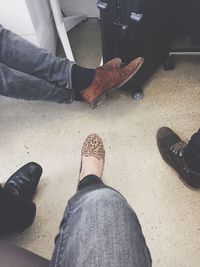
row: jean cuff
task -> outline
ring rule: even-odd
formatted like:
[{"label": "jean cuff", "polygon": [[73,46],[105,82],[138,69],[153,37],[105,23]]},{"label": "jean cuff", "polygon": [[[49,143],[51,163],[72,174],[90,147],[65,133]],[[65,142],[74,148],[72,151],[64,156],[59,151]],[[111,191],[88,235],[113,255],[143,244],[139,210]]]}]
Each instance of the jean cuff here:
[{"label": "jean cuff", "polygon": [[73,65],[76,63],[72,61],[71,60],[68,64],[68,70],[67,70],[70,74],[68,77],[67,89],[71,89],[69,90],[73,89],[72,80],[72,71]]}]

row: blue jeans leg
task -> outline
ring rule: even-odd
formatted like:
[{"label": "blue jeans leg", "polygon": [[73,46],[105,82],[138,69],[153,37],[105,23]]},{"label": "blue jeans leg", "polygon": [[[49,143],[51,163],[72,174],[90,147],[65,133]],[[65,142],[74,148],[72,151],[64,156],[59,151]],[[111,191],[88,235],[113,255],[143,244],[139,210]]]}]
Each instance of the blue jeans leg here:
[{"label": "blue jeans leg", "polygon": [[28,74],[12,69],[1,63],[0,64],[0,95],[16,98],[31,100],[37,100],[52,101],[60,103],[71,103],[73,100],[73,94],[72,90],[68,90],[65,88],[59,87],[44,80]]},{"label": "blue jeans leg", "polygon": [[143,235],[139,222],[135,213],[121,194],[115,190],[107,186],[96,176],[89,175],[79,184],[77,193],[70,200],[66,208],[63,219],[60,226],[60,230],[55,242],[55,249],[50,266],[54,267],[141,267],[152,266],[151,256]]},{"label": "blue jeans leg", "polygon": [[58,87],[62,87],[67,89],[72,90],[72,79],[71,75],[72,69],[74,62],[70,62],[67,58],[61,58],[57,57],[51,53],[34,45],[27,41],[23,38],[10,31],[6,29],[0,24],[0,62],[6,65],[10,68],[20,71],[20,72],[29,74],[53,84]]}]

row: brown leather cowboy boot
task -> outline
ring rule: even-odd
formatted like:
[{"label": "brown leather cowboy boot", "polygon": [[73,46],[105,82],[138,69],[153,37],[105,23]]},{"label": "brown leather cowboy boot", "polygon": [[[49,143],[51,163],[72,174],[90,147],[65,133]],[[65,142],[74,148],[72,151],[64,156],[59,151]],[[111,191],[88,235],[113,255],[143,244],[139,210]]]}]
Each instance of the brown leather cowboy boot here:
[{"label": "brown leather cowboy boot", "polygon": [[90,86],[80,92],[81,95],[84,101],[88,103],[92,108],[94,108],[101,103],[102,103],[105,98],[105,95],[109,90],[116,89],[122,86],[135,75],[144,62],[143,58],[140,57],[135,59],[132,62],[125,66],[120,68],[120,67],[109,68],[105,66],[106,64],[101,67],[97,68],[96,71],[95,76]]}]

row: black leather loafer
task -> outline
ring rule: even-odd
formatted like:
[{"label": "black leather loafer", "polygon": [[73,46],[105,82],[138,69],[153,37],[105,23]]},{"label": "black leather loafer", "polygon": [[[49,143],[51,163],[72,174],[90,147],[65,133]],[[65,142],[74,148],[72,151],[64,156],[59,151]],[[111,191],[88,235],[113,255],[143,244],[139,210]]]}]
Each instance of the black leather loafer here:
[{"label": "black leather loafer", "polygon": [[30,200],[31,200],[35,192],[41,176],[42,174],[42,167],[38,164],[34,162],[30,162],[25,165],[15,172],[7,181],[4,186],[4,190],[14,195],[16,195],[25,199]]}]

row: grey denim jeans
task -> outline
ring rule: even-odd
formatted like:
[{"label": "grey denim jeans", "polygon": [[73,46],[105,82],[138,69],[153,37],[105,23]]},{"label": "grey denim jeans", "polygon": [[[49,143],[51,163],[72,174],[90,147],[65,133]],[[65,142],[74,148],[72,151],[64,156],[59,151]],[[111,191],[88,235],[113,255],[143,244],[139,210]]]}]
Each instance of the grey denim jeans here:
[{"label": "grey denim jeans", "polygon": [[55,248],[50,266],[53,267],[145,267],[152,266],[152,262],[149,250],[146,244],[139,222],[135,213],[121,194],[115,190],[105,185],[100,178],[93,175],[89,175],[82,180],[78,187],[77,193],[69,201],[62,220],[59,233],[55,241]]},{"label": "grey denim jeans", "polygon": [[72,89],[71,73],[72,67],[74,63],[69,61],[67,58],[59,58],[43,49],[37,47],[27,41],[23,38],[6,29],[0,24],[0,95],[7,96],[15,98],[31,100],[39,100],[52,101],[60,103],[71,103],[74,98],[74,93]]}]

